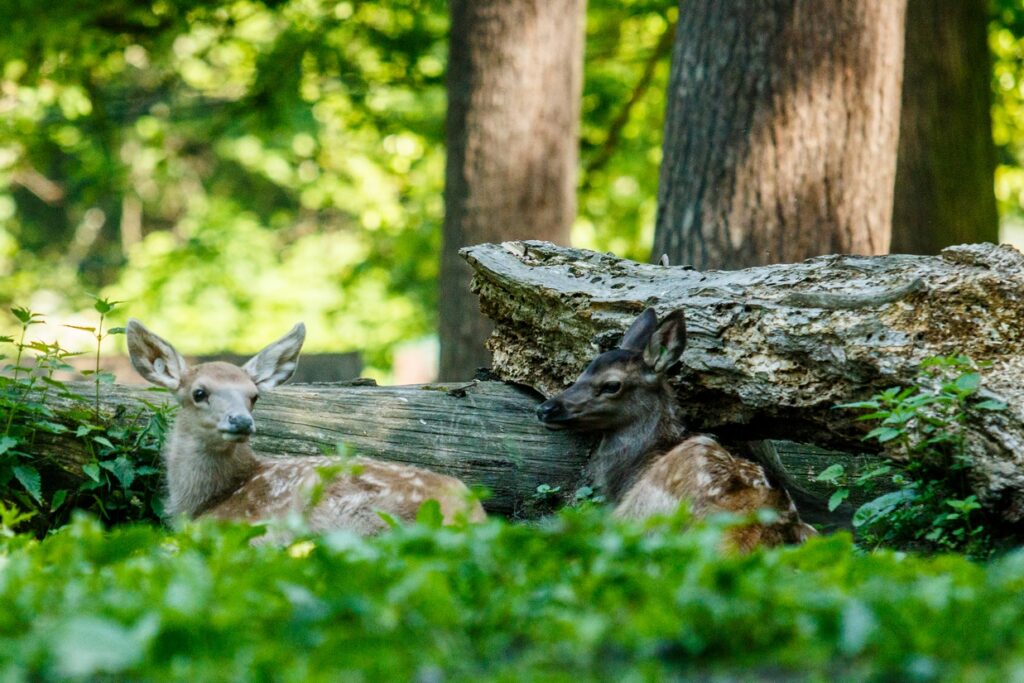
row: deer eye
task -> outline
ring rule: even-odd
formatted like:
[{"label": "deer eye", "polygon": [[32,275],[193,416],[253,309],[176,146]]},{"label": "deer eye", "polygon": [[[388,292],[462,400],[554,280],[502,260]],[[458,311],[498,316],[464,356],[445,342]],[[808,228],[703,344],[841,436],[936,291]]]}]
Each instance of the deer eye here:
[{"label": "deer eye", "polygon": [[598,392],[603,395],[613,395],[619,392],[622,387],[622,383],[619,381],[609,381],[602,384]]},{"label": "deer eye", "polygon": [[204,402],[208,398],[208,394],[206,390],[201,388],[197,388],[192,393],[192,397],[195,402],[198,403]]}]

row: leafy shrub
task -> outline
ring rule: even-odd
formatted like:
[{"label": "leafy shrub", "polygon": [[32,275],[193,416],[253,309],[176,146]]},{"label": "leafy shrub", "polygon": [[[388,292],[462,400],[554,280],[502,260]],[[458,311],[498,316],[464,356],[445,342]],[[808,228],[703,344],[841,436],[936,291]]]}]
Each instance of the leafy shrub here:
[{"label": "leafy shrub", "polygon": [[516,525],[498,520],[464,530],[419,523],[367,540],[345,533],[303,538],[286,548],[249,546],[253,528],[195,523],[175,532],[141,524],[106,530],[92,518],[80,517],[42,542],[21,534],[0,542],[0,679],[47,680],[107,675],[142,680],[544,680],[690,677],[892,679],[1001,679],[1024,661],[1024,552],[1013,553],[985,568],[957,556],[915,557],[889,551],[861,554],[846,534],[816,539],[801,547],[775,549],[742,556],[721,554],[721,525],[698,526],[681,533],[685,518],[643,526],[619,522],[593,507],[564,511],[540,525]]},{"label": "leafy shrub", "polygon": [[977,396],[981,385],[979,365],[963,355],[925,359],[915,386],[890,388],[864,401],[838,406],[869,411],[858,419],[879,422],[866,436],[884,446],[892,464],[875,467],[850,479],[841,465],[830,466],[817,477],[838,487],[829,504],[833,509],[847,497],[850,486],[872,489],[888,478],[888,491],[859,507],[852,519],[861,543],[869,547],[886,545],[923,550],[952,550],[986,558],[1011,535],[997,517],[984,509],[970,489],[971,459],[966,448],[965,426],[971,411],[999,411],[1007,409],[1002,402]]},{"label": "leafy shrub", "polygon": [[[13,345],[13,362],[6,365],[0,379],[0,500],[15,505],[31,514],[31,526],[39,535],[66,522],[74,509],[90,510],[109,523],[158,519],[161,513],[159,454],[168,420],[168,408],[147,403],[134,415],[105,415],[100,400],[100,385],[113,381],[113,376],[100,370],[100,351],[104,338],[124,331],[119,328],[103,329],[106,317],[118,303],[97,298],[94,306],[100,318],[96,327],[73,326],[95,337],[96,345],[94,369],[84,372],[92,381],[87,396],[78,387],[55,379],[55,372],[71,369],[65,360],[73,354],[55,343],[27,339],[31,327],[43,321],[40,315],[22,307],[11,309],[21,328],[19,338],[0,337],[0,342]],[[70,473],[63,470],[74,460],[68,457],[59,462],[44,462],[58,448],[77,453],[81,461]]]}]

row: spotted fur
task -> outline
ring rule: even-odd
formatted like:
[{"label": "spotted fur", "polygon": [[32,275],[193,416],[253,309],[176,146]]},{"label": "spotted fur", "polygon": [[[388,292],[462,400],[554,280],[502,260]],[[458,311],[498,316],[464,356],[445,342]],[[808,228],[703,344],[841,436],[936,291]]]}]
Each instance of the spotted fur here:
[{"label": "spotted fur", "polygon": [[375,534],[388,527],[380,512],[398,521],[414,520],[423,501],[438,500],[445,523],[452,523],[461,516],[474,523],[486,519],[483,509],[460,480],[417,467],[366,458],[347,459],[324,457],[268,458],[254,453],[247,439],[256,428],[250,412],[258,394],[288,380],[294,371],[304,335],[301,324],[241,367],[221,362],[205,363],[192,367],[165,341],[132,319],[126,331],[132,364],[149,381],[174,390],[181,407],[162,451],[167,470],[169,515],[195,518],[200,516],[256,522],[280,518],[293,511],[304,513],[312,530],[346,529],[362,534]]},{"label": "spotted fur", "polygon": [[753,523],[734,528],[729,535],[732,546],[745,551],[760,545],[801,542],[818,532],[801,521],[789,493],[771,485],[761,465],[735,457],[708,435],[686,435],[673,392],[664,375],[679,359],[685,346],[685,322],[682,311],[673,312],[659,326],[652,308],[638,318],[624,336],[619,348],[599,355],[570,388],[538,407],[538,416],[547,426],[599,433],[602,438],[587,469],[590,478],[615,504],[616,516],[635,519],[674,513],[685,500],[698,518],[717,511],[748,515],[767,508],[777,512],[777,521],[769,524]]}]

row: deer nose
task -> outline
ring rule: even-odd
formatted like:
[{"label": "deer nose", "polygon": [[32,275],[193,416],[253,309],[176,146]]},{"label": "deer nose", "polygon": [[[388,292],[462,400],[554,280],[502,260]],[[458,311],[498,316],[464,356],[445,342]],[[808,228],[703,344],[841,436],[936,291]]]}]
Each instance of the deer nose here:
[{"label": "deer nose", "polygon": [[254,420],[250,415],[244,414],[233,414],[228,417],[228,425],[229,431],[239,434],[249,434],[253,433],[255,429]]},{"label": "deer nose", "polygon": [[536,409],[536,415],[541,422],[548,422],[558,417],[564,413],[564,407],[561,403],[552,399],[544,402]]}]

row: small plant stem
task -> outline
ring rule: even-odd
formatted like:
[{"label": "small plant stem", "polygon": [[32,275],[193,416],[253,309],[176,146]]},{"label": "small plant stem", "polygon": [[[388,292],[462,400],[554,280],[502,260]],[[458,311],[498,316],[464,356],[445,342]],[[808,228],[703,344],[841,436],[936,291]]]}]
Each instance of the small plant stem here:
[{"label": "small plant stem", "polygon": [[[26,337],[28,324],[23,323],[20,338],[17,347],[16,361],[13,373],[13,383],[17,383],[23,352],[25,346],[24,342]],[[4,433],[5,436],[9,435],[13,422],[14,417],[20,404],[14,400],[10,410]]]},{"label": "small plant stem", "polygon": [[101,347],[103,336],[102,330],[105,314],[101,313],[96,335],[97,343],[96,347],[94,375],[95,399],[95,417],[98,422],[100,418],[100,367]]}]

